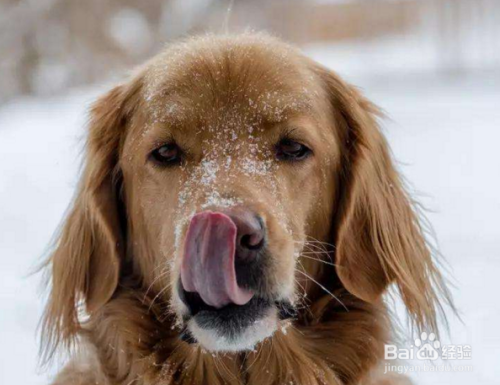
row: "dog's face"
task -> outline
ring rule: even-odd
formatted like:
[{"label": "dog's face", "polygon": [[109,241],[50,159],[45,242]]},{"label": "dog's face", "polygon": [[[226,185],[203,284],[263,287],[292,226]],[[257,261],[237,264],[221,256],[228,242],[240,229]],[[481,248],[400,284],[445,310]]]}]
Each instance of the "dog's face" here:
[{"label": "dog's face", "polygon": [[[377,304],[388,285],[395,282],[411,316],[420,327],[426,325],[435,330],[435,307],[439,293],[447,293],[440,276],[433,264],[417,217],[394,167],[386,143],[377,124],[378,110],[352,86],[290,47],[274,39],[259,35],[196,38],[176,45],[151,60],[127,83],[114,88],[94,104],[91,117],[85,167],[79,191],[51,258],[53,285],[45,319],[47,339],[54,344],[69,340],[80,331],[79,305],[83,303],[91,319],[106,315],[105,308],[126,293],[133,293],[150,307],[161,302],[175,316],[187,335],[208,350],[239,351],[252,348],[256,343],[273,334],[282,319],[290,316],[301,297],[308,295],[301,305],[319,323],[323,310],[333,300],[329,287],[349,292],[363,301]],[[334,263],[324,264],[325,244]],[[303,252],[309,242],[315,242],[312,252]],[[148,317],[162,317],[154,311]]]},{"label": "dog's face", "polygon": [[329,233],[333,196],[334,167],[338,162],[338,149],[323,90],[306,62],[293,51],[264,49],[260,46],[234,47],[232,52],[222,45],[205,52],[199,46],[172,57],[162,57],[148,70],[141,102],[124,143],[121,160],[133,258],[147,283],[170,299],[172,308],[182,322],[187,323],[189,333],[207,349],[238,350],[250,348],[259,340],[273,333],[281,315],[295,305],[297,299],[295,271],[307,237],[325,241]]}]

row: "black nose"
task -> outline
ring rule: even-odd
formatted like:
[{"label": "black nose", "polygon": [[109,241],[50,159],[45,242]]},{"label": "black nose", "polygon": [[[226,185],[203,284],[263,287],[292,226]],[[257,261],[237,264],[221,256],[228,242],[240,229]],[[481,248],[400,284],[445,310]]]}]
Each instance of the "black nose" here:
[{"label": "black nose", "polygon": [[218,211],[223,213],[231,218],[237,228],[237,234],[235,256],[235,267],[237,283],[242,287],[254,290],[265,290],[265,277],[267,261],[266,245],[267,241],[266,227],[263,218],[247,207],[241,207],[221,208],[213,208],[214,211]]},{"label": "black nose", "polygon": [[265,231],[262,219],[254,213],[248,210],[241,208],[233,208],[222,211],[235,223],[237,228],[236,257],[236,261],[247,261],[249,262],[257,258],[258,255],[263,248],[265,243]]}]

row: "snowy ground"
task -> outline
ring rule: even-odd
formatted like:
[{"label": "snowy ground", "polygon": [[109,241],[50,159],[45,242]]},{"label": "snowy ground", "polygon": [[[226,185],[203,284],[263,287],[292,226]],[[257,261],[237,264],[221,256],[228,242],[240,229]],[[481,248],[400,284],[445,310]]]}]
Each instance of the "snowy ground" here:
[{"label": "snowy ground", "polygon": [[[317,47],[310,50],[311,54],[331,67],[336,68],[350,80],[363,88],[368,96],[385,109],[390,117],[385,123],[386,132],[402,170],[419,194],[420,200],[431,210],[429,217],[435,228],[442,252],[452,267],[456,283],[453,293],[464,322],[451,318],[451,334],[441,343],[472,346],[472,360],[463,363],[474,366],[470,373],[420,373],[413,378],[420,384],[500,384],[500,305],[495,293],[499,293],[500,259],[500,193],[500,157],[498,146],[500,139],[500,75],[480,74],[450,78],[431,75],[427,72],[409,74],[394,68],[369,73],[354,71],[334,54],[323,55]],[[59,98],[41,100],[26,98],[0,107],[0,384],[47,384],[48,373],[37,373],[37,347],[35,331],[42,309],[38,276],[28,276],[41,257],[72,196],[76,181],[86,107],[100,90],[80,90]]]}]

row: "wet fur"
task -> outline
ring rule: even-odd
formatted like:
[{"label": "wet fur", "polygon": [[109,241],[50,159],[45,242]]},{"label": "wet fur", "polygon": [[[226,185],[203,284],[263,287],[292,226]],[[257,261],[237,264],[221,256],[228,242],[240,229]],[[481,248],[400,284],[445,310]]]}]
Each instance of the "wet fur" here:
[{"label": "wet fur", "polygon": [[[47,265],[51,272],[51,291],[41,330],[46,361],[61,347],[73,352],[70,361],[55,379],[54,384],[250,384],[267,385],[290,384],[312,385],[319,384],[398,383],[402,378],[382,378],[375,374],[383,359],[383,346],[391,337],[393,331],[382,295],[392,282],[398,288],[410,316],[418,327],[436,331],[436,313],[440,308],[440,297],[447,299],[446,287],[433,261],[411,199],[406,192],[391,159],[387,144],[378,127],[379,110],[353,87],[325,68],[313,62],[285,44],[264,35],[250,35],[194,38],[181,43],[138,70],[127,83],[116,87],[97,101],[91,109],[85,167],[77,195]],[[144,99],[144,89],[163,86],[157,83],[151,85],[151,74],[163,65],[170,53],[199,52],[201,57],[224,51],[231,46],[236,58],[251,50],[254,60],[265,62],[273,51],[290,57],[290,67],[282,70],[306,73],[318,91],[314,101],[319,118],[328,123],[338,143],[336,161],[331,163],[331,181],[318,192],[318,206],[307,232],[335,247],[311,244],[307,250],[329,252],[335,266],[304,257],[300,260],[305,271],[329,293],[310,280],[297,277],[307,294],[302,300],[298,315],[291,326],[282,328],[250,352],[214,355],[180,340],[180,330],[163,288],[169,284],[158,280],[157,266],[150,260],[133,257],[150,254],[158,235],[145,227],[129,195],[124,194],[123,156],[132,125],[140,123],[139,112],[154,108],[155,100]],[[249,75],[239,80],[237,72],[231,72],[232,83],[245,82]],[[224,94],[223,86],[216,85],[211,92]],[[202,65],[211,67],[208,58]],[[253,84],[260,87],[257,75]],[[170,65],[171,72],[181,70]]]}]

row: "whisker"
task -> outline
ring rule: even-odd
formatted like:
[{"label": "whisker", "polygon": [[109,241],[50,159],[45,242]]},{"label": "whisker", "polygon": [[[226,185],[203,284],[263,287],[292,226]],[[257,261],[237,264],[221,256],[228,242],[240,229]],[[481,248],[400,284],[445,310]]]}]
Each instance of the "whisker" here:
[{"label": "whisker", "polygon": [[326,254],[330,254],[333,252],[325,247],[323,246],[312,245],[307,243],[304,246],[304,250],[308,252],[313,252]]},{"label": "whisker", "polygon": [[325,255],[331,258],[330,253],[325,251],[304,251],[300,254],[306,254],[321,255]]},{"label": "whisker", "polygon": [[[306,288],[302,285],[298,279],[295,279],[295,282],[303,289],[303,293],[300,299],[305,310],[310,308],[307,305],[307,301],[309,301],[309,299],[307,297],[307,292]],[[298,259],[298,263],[300,266],[304,271],[306,270],[301,261],[299,260]],[[296,268],[295,269],[296,271],[300,271]]]},{"label": "whisker", "polygon": [[306,242],[305,240],[304,245],[310,247],[314,247],[315,249],[324,250],[328,250],[328,249],[327,245],[320,244],[315,242],[307,241]]},{"label": "whisker", "polygon": [[329,256],[331,258],[332,251],[330,250],[325,249],[327,248],[315,246],[315,248],[311,247],[313,245],[307,244],[305,244],[304,247],[303,253],[310,253],[325,254]]},{"label": "whisker", "polygon": [[305,299],[307,296],[307,291],[305,287],[297,280],[295,280],[295,282],[299,287],[302,291],[302,294],[300,295],[300,299],[305,301]]},{"label": "whisker", "polygon": [[338,265],[330,262],[315,258],[310,257],[306,255],[301,254],[301,257],[304,258],[312,260],[328,265],[335,267],[339,266]]},{"label": "whisker", "polygon": [[343,306],[346,311],[350,311],[349,310],[343,302],[330,291],[324,286],[306,273],[298,269],[294,269],[298,272],[302,274],[313,282],[317,284],[320,288],[335,299],[339,304]]},{"label": "whisker", "polygon": [[149,306],[148,311],[150,311],[155,302],[159,297],[162,294],[172,286],[171,282],[170,284],[167,284],[164,288],[160,290],[152,300]]},{"label": "whisker", "polygon": [[335,245],[332,244],[327,242],[320,241],[311,236],[308,236],[306,237],[312,239],[312,241],[307,241],[307,242],[320,244],[329,246],[330,247],[335,248]]},{"label": "whisker", "polygon": [[[175,317],[176,315],[175,311],[172,308],[170,303],[169,303],[165,305],[167,306],[166,307],[160,315],[158,319],[161,322],[159,323],[163,323],[169,316],[171,317]],[[174,327],[178,326],[174,324]]]},{"label": "whisker", "polygon": [[152,288],[155,283],[162,278],[168,275],[170,271],[167,266],[167,269],[159,274],[152,282],[147,289],[144,295],[143,300],[142,302],[144,303],[149,292]]}]

